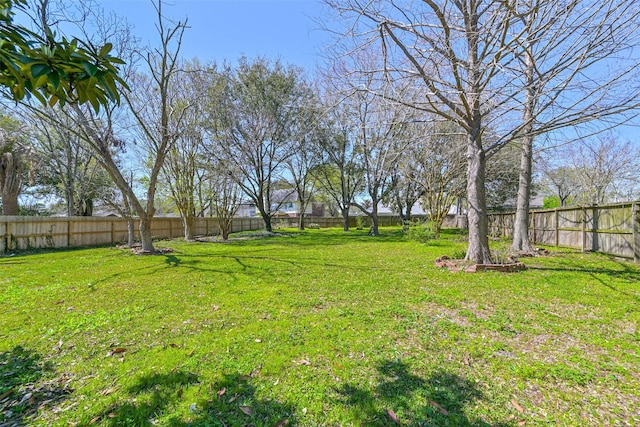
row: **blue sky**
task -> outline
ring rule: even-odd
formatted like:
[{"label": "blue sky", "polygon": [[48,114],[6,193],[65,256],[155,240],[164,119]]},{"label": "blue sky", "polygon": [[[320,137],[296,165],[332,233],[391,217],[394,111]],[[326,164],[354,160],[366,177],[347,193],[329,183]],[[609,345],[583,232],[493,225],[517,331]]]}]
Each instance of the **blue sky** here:
[{"label": "blue sky", "polygon": [[[190,28],[186,30],[181,55],[186,58],[197,57],[203,61],[213,60],[220,62],[226,60],[233,62],[242,55],[253,57],[261,55],[274,59],[281,58],[283,62],[302,66],[311,71],[321,60],[320,54],[328,38],[317,22],[325,9],[319,0],[168,0],[163,7],[163,15],[178,20],[188,19],[188,24]],[[157,45],[158,41],[155,25],[156,19],[151,0],[99,0],[100,5],[107,11],[112,11],[125,18],[134,25],[134,33],[151,46]]]}]

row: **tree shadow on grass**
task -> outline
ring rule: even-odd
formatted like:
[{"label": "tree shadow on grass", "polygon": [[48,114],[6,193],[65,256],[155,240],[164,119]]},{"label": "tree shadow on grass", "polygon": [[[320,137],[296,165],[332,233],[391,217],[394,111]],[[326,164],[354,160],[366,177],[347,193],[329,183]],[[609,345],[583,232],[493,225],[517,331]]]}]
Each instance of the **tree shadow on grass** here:
[{"label": "tree shadow on grass", "polygon": [[297,425],[298,419],[293,406],[268,398],[262,398],[257,396],[255,387],[251,383],[251,377],[244,375],[235,374],[225,376],[222,380],[216,383],[214,395],[207,401],[203,403],[203,409],[200,413],[200,417],[193,421],[190,425],[197,426],[285,426],[291,427]]},{"label": "tree shadow on grass", "polygon": [[[88,426],[100,421],[107,426],[120,426],[124,425],[139,426],[167,425],[176,427],[197,426],[272,426],[285,421],[287,426],[296,426],[296,421],[291,407],[270,399],[261,399],[256,396],[256,388],[250,384],[251,377],[237,374],[226,376],[212,388],[209,388],[211,395],[197,402],[184,401],[183,394],[188,386],[199,386],[199,379],[194,373],[175,371],[167,374],[155,374],[143,376],[127,390],[128,395],[123,402],[119,402],[110,406],[90,420]],[[190,407],[187,414],[180,410],[186,403]]]},{"label": "tree shadow on grass", "polygon": [[[465,413],[465,407],[484,397],[475,384],[460,376],[442,371],[437,372],[426,379],[411,373],[405,363],[400,361],[384,361],[377,366],[380,379],[374,389],[360,388],[351,384],[347,384],[336,390],[342,403],[351,408],[353,417],[364,426],[419,426],[498,427],[507,426],[510,424],[489,424],[481,420],[470,419]],[[416,408],[416,402],[424,402],[423,404]]]},{"label": "tree shadow on grass", "polygon": [[68,382],[64,376],[51,381],[42,381],[43,377],[48,373],[53,372],[53,366],[48,362],[43,362],[39,354],[31,350],[25,349],[19,345],[10,350],[0,353],[0,426],[20,426],[28,424],[28,420],[37,414],[39,409],[59,403],[74,391],[68,387]]},{"label": "tree shadow on grass", "polygon": [[[106,425],[113,426],[131,425],[140,426],[150,426],[155,425],[155,418],[167,408],[177,404],[181,397],[184,388],[198,383],[198,377],[194,374],[181,371],[174,371],[167,374],[154,374],[142,376],[136,383],[127,390],[128,396],[125,401],[113,404],[100,413],[93,417],[87,425],[93,424],[102,420]],[[181,420],[173,419],[170,425],[186,425]]]}]

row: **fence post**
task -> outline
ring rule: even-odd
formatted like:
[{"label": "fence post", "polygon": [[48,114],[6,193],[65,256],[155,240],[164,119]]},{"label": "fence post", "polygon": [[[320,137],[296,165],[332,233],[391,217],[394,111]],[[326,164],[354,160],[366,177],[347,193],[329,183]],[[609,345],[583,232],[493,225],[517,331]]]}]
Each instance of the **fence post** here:
[{"label": "fence post", "polygon": [[634,263],[640,263],[640,207],[637,203],[633,203],[632,208],[632,219],[633,239],[633,243]]},{"label": "fence post", "polygon": [[532,222],[532,241],[534,244],[537,243],[536,238],[536,228],[535,215],[535,211],[533,211],[531,212]]},{"label": "fence post", "polygon": [[558,208],[555,208],[555,216],[554,220],[555,226],[555,246],[558,247],[559,247],[559,213]]},{"label": "fence post", "polygon": [[598,234],[599,228],[599,208],[595,203],[592,207],[592,251],[594,252],[598,252],[600,248],[599,233]]},{"label": "fence post", "polygon": [[11,227],[11,223],[7,221],[5,224],[6,235],[5,236],[6,240],[5,245],[5,252],[7,252],[8,253],[11,249],[12,241],[11,230],[10,225]]},{"label": "fence post", "polygon": [[112,245],[115,244],[115,227],[113,219],[111,222],[111,243]]},{"label": "fence post", "polygon": [[73,226],[72,222],[71,217],[67,220],[67,226],[68,224],[67,231],[67,247],[71,247],[72,245],[73,239],[72,241]]},{"label": "fence post", "polygon": [[586,252],[586,207],[582,207],[582,252]]}]

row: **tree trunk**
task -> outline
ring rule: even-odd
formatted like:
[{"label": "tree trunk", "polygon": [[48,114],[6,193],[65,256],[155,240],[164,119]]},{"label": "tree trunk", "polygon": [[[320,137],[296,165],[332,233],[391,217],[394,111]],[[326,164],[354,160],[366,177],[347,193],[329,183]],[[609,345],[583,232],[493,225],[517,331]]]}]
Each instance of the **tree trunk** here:
[{"label": "tree trunk", "polygon": [[75,204],[73,186],[69,184],[66,191],[67,195],[67,217],[71,217],[75,215]]},{"label": "tree trunk", "polygon": [[19,156],[15,156],[10,152],[0,156],[0,184],[2,192],[2,215],[18,215],[19,213],[18,196],[20,193],[22,181],[21,180],[21,169]]},{"label": "tree trunk", "polygon": [[300,212],[298,220],[298,226],[299,230],[305,230],[305,216],[304,212]]},{"label": "tree trunk", "polygon": [[151,227],[152,215],[145,215],[140,217],[140,223],[139,227],[141,239],[142,247],[141,249],[143,252],[154,253],[155,249],[153,245]]},{"label": "tree trunk", "polygon": [[265,229],[267,232],[271,232],[273,231],[272,226],[272,217],[265,213],[262,213],[262,217],[265,225]]},{"label": "tree trunk", "polygon": [[343,230],[346,232],[350,231],[349,230],[349,207],[344,208],[342,207],[341,206],[341,211],[343,219]]},{"label": "tree trunk", "polygon": [[135,223],[126,191],[120,189],[123,199],[124,207],[124,211],[122,212],[123,216],[127,219],[127,227],[128,235],[127,244],[129,248],[133,248],[135,241]]},{"label": "tree trunk", "polygon": [[131,248],[134,246],[135,240],[135,222],[132,216],[129,214],[127,218],[128,238],[128,247]]},{"label": "tree trunk", "polygon": [[532,152],[533,138],[530,136],[525,136],[522,145],[522,150],[519,177],[519,186],[517,199],[516,212],[514,223],[513,240],[511,251],[518,252],[529,252],[533,250],[532,246],[529,239],[529,217],[532,173]]},{"label": "tree trunk", "polygon": [[230,232],[230,228],[228,225],[224,225],[220,224],[220,230],[222,238],[225,241],[227,241],[229,237]]},{"label": "tree trunk", "polygon": [[369,232],[369,235],[374,236],[379,236],[379,224],[377,212],[377,200],[375,200],[372,207],[372,211],[370,215],[369,215],[371,219],[371,224]]},{"label": "tree trunk", "polygon": [[534,65],[529,48],[530,46],[529,37],[527,37],[527,52],[525,52],[525,73],[527,80],[525,106],[523,117],[524,124],[521,157],[519,173],[519,184],[514,224],[513,239],[511,251],[518,252],[522,251],[529,252],[533,250],[528,234],[532,171],[533,145],[533,125],[536,96],[536,87],[534,77]]},{"label": "tree trunk", "polygon": [[7,192],[3,191],[2,196],[2,215],[10,215],[14,216],[19,214],[18,194],[14,192]]},{"label": "tree trunk", "polygon": [[473,261],[479,264],[490,264],[492,261],[489,247],[488,232],[488,220],[486,208],[485,179],[485,173],[486,163],[485,154],[479,142],[470,134],[467,149],[467,195],[469,208],[468,212],[469,234],[469,245],[465,259]]},{"label": "tree trunk", "polygon": [[193,241],[194,239],[194,223],[195,219],[193,214],[185,214],[187,215],[183,215],[182,222],[183,220],[184,232],[184,236],[185,240],[189,241]]},{"label": "tree trunk", "polygon": [[431,229],[435,236],[435,238],[439,238],[441,232],[442,224],[443,220],[439,221],[431,222]]}]

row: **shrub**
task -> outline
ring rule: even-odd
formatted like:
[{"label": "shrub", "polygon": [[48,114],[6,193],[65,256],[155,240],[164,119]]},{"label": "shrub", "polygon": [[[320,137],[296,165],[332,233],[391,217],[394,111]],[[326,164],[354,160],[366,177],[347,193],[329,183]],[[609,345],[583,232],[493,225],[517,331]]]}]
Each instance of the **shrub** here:
[{"label": "shrub", "polygon": [[422,243],[427,243],[437,237],[436,235],[430,227],[427,221],[412,221],[404,231],[405,237],[407,240],[416,241]]}]

